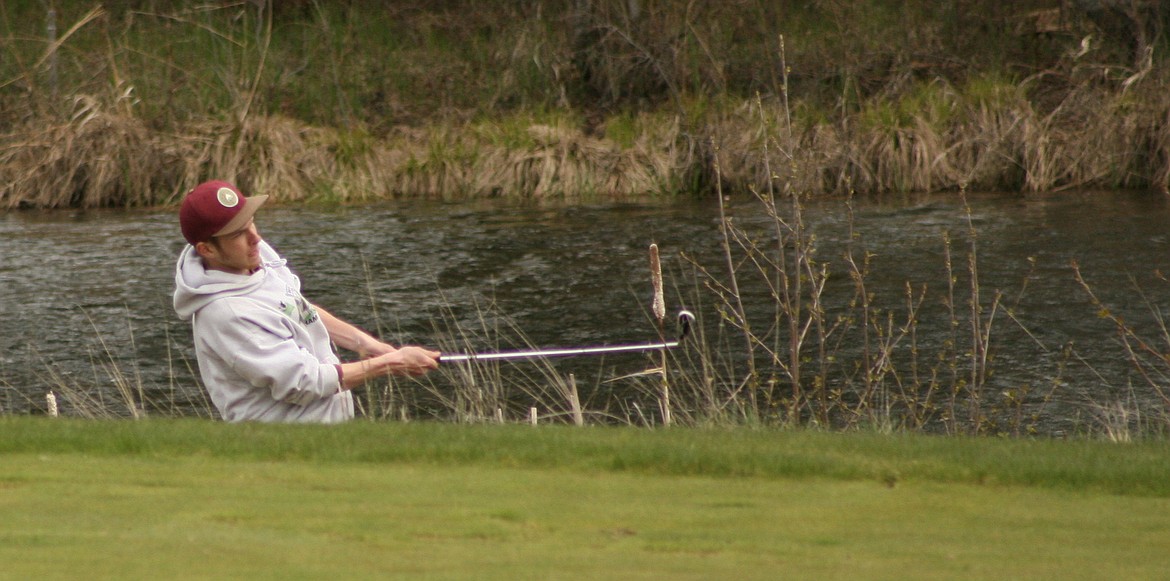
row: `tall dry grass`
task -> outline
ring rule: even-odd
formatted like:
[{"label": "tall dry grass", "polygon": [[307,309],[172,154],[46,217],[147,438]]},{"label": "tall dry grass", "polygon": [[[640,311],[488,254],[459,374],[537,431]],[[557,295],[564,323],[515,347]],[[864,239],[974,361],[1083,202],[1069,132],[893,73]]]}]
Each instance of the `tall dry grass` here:
[{"label": "tall dry grass", "polygon": [[[94,99],[78,99],[77,110],[69,120],[56,125],[19,128],[5,136],[10,146],[0,151],[0,180],[7,185],[0,193],[0,208],[143,206],[175,203],[193,185],[212,176],[238,183],[245,191],[268,193],[285,202],[320,199],[355,202],[402,197],[429,197],[451,199],[499,196],[566,199],[603,197],[622,198],[679,191],[687,169],[673,154],[677,126],[670,125],[626,148],[563,126],[532,124],[526,131],[529,146],[514,147],[476,136],[473,129],[436,128],[432,134],[405,131],[390,139],[376,141],[333,129],[307,126],[284,117],[250,117],[240,124],[212,121],[192,123],[177,133],[153,133],[139,119],[109,111]],[[338,155],[356,140],[366,140],[358,152]]]},{"label": "tall dry grass", "polygon": [[[749,102],[713,121],[709,129],[719,144],[721,169],[727,189],[767,188],[766,169],[771,164],[791,189],[817,195],[825,194],[944,191],[1054,191],[1084,188],[1150,188],[1168,191],[1170,97],[1158,89],[1160,81],[1145,79],[1140,90],[1119,91],[1099,86],[1078,87],[1064,95],[1054,108],[1045,112],[1028,97],[1029,84],[1000,83],[994,98],[984,96],[985,87],[964,88],[937,81],[928,84],[902,102],[876,101],[856,114],[831,122],[810,123],[797,115],[788,123],[780,106],[764,103],[764,119],[746,112],[755,107]],[[778,144],[765,160],[763,145],[770,140]]]},{"label": "tall dry grass", "polygon": [[[812,125],[767,103],[747,103],[707,120],[709,150],[696,144],[674,115],[644,114],[637,119],[637,138],[631,143],[585,133],[570,120],[534,120],[520,128],[494,128],[492,123],[403,131],[382,139],[342,130],[310,126],[280,116],[251,116],[240,122],[194,121],[174,132],[158,132],[117,104],[92,97],[76,97],[70,117],[54,125],[31,121],[0,136],[8,146],[0,150],[0,208],[142,206],[173,203],[191,186],[211,176],[238,182],[246,191],[271,193],[282,201],[322,199],[357,201],[404,197],[457,199],[508,196],[541,199],[622,198],[687,191],[701,186],[695,176],[711,174],[716,150],[722,189],[733,192],[773,188],[768,177],[780,176],[783,187],[813,195],[895,191],[988,190],[1048,191],[1077,188],[1170,187],[1170,96],[1147,99],[1092,90],[1071,94],[1054,111],[1042,115],[1023,97],[994,103],[972,101],[949,87],[935,87],[929,97],[946,101],[952,114],[941,120],[918,110],[887,118],[875,111],[853,120]],[[500,131],[519,134],[501,140]]]},{"label": "tall dry grass", "polygon": [[[693,335],[682,348],[644,358],[645,369],[611,378],[600,365],[594,375],[575,374],[548,360],[447,365],[421,379],[394,378],[371,383],[355,392],[362,416],[373,420],[644,425],[649,426],[760,426],[1018,436],[1056,434],[1067,429],[1068,414],[1082,414],[1078,433],[1125,442],[1167,431],[1170,402],[1164,387],[1170,371],[1165,353],[1170,337],[1163,323],[1140,331],[1093,295],[1091,285],[1079,280],[1101,316],[1113,321],[1127,358],[1159,402],[1144,400],[1101,377],[1099,382],[1121,396],[1097,401],[1076,401],[1079,395],[1064,390],[1072,365],[1084,362],[1069,345],[1053,356],[1057,368],[1009,369],[1024,378],[1007,384],[997,379],[996,353],[1004,350],[1003,336],[1031,337],[1027,323],[1014,315],[1033,273],[1024,276],[1020,290],[986,288],[981,274],[980,235],[972,220],[941,237],[942,259],[937,266],[949,284],[931,289],[908,282],[899,289],[872,284],[874,251],[855,230],[843,252],[831,256],[821,252],[815,231],[803,224],[807,197],[758,192],[755,206],[725,211],[722,220],[724,258],[705,265],[686,258],[663,277],[674,285],[671,305],[685,305],[699,316]],[[132,328],[126,341],[110,340],[94,327],[92,378],[69,376],[47,364],[41,378],[46,392],[55,393],[64,416],[96,418],[190,415],[215,417],[208,400],[188,397],[195,372],[179,355],[170,354],[172,382],[164,386],[147,384],[134,363],[136,346]],[[534,348],[520,327],[490,306],[480,309],[478,325],[462,326],[450,312],[435,323],[433,340],[444,353]],[[20,392],[0,381],[0,408],[12,408]],[[653,307],[644,326],[649,339],[663,330]],[[29,400],[16,407],[47,411],[44,401]],[[1055,403],[1065,406],[1057,418],[1050,413]]]}]

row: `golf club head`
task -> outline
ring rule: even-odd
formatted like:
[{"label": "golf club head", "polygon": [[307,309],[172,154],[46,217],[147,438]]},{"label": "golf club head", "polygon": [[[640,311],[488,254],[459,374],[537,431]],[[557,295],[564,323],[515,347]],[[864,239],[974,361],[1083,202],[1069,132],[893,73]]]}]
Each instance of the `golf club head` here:
[{"label": "golf club head", "polygon": [[692,325],[694,323],[695,319],[694,315],[688,310],[681,310],[678,315],[678,319],[679,333],[678,340],[680,343],[690,334]]}]

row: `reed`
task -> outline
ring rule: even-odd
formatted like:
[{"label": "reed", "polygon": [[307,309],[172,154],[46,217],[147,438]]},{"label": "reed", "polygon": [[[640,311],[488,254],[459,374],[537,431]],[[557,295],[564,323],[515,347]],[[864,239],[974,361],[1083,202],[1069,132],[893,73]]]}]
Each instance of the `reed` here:
[{"label": "reed", "polygon": [[[1105,400],[1093,400],[1088,402],[1089,413],[1095,422],[1093,429],[1113,441],[1126,441],[1149,434],[1164,434],[1170,427],[1170,394],[1165,387],[1170,376],[1170,329],[1161,310],[1135,281],[1133,285],[1141,306],[1150,312],[1153,322],[1150,329],[1141,329],[1128,322],[1124,314],[1125,306],[1109,304],[1100,298],[1078,264],[1074,262],[1072,267],[1077,284],[1089,299],[1097,317],[1108,321],[1116,334],[1120,348],[1119,356],[1126,359],[1136,374],[1135,380],[1150,397],[1138,398],[1133,382],[1122,385],[1101,376],[1101,382],[1109,394]],[[1151,397],[1154,401],[1142,401]]]},{"label": "reed", "polygon": [[32,349],[21,364],[32,368],[33,384],[14,385],[0,378],[0,415],[40,414],[99,420],[126,419],[140,420],[150,417],[177,417],[182,416],[208,418],[216,415],[210,399],[199,383],[197,371],[181,351],[171,350],[168,329],[167,372],[163,377],[154,379],[144,376],[140,362],[142,357],[130,317],[126,317],[127,324],[124,330],[100,328],[91,320],[89,328],[73,331],[90,337],[82,355],[88,359],[88,372],[77,373],[54,361],[52,356]]},{"label": "reed", "polygon": [[[600,378],[582,386],[573,372],[563,370],[546,358],[518,361],[498,360],[443,365],[437,371],[419,378],[386,378],[355,390],[358,401],[363,402],[359,414],[373,420],[409,421],[429,419],[462,423],[569,423],[575,425],[590,423],[631,423],[618,409],[621,403],[604,397]],[[432,341],[444,353],[532,350],[537,348],[508,316],[489,306],[475,304],[469,325],[448,304],[435,322]]]},{"label": "reed", "polygon": [[[110,104],[88,97],[76,99],[74,115],[62,123],[17,128],[5,137],[9,146],[0,156],[7,187],[0,198],[4,207],[53,207],[142,206],[173,202],[202,176],[215,175],[234,180],[250,191],[274,192],[281,201],[332,199],[351,202],[402,196],[468,198],[506,195],[538,198],[625,197],[678,191],[692,182],[702,158],[679,142],[688,139],[677,121],[647,115],[640,138],[628,147],[565,125],[530,124],[526,145],[502,143],[481,135],[491,132],[491,123],[474,128],[434,127],[422,135],[404,133],[393,139],[377,139],[358,133],[312,127],[282,117],[255,117],[238,124],[208,121],[191,124],[175,136],[151,132],[143,120],[114,111]],[[1156,132],[1156,111],[1132,111],[1131,99],[1095,97],[1077,97],[1075,121],[1059,111],[1040,118],[1028,107],[997,112],[981,104],[960,127],[939,127],[931,120],[914,118],[908,126],[872,126],[845,134],[830,126],[815,126],[800,134],[776,134],[767,129],[783,114],[757,105],[753,120],[727,115],[709,127],[718,151],[720,185],[732,190],[768,188],[767,174],[783,176],[783,186],[817,195],[851,190],[861,192],[1018,188],[1035,191],[1085,187],[1160,187],[1167,171],[1142,165],[1165,156],[1167,137]],[[783,159],[769,154],[761,144],[769,140],[793,154]]]},{"label": "reed", "polygon": [[[796,219],[787,212],[802,212],[799,201],[789,198],[762,211],[777,213],[764,222],[781,231],[748,229],[726,216],[731,272],[727,275],[684,258],[682,271],[663,279],[676,281],[676,301],[699,313],[693,335],[682,349],[671,350],[663,360],[648,356],[646,370],[617,377],[599,375],[583,380],[549,361],[449,365],[421,379],[394,378],[371,383],[355,392],[361,416],[371,420],[403,422],[426,420],[460,423],[585,424],[805,427],[830,430],[1031,436],[1050,420],[1046,409],[1057,400],[1087,421],[1073,433],[1123,442],[1158,436],[1170,428],[1163,382],[1168,368],[1160,343],[1170,334],[1160,330],[1152,341],[1101,304],[1098,308],[1116,324],[1133,364],[1162,399],[1160,406],[1133,396],[1083,402],[1061,390],[1063,370],[1036,369],[1037,383],[990,390],[988,380],[996,371],[997,337],[1009,326],[1027,332],[1026,324],[1011,312],[1022,294],[983,290],[978,267],[978,236],[971,224],[955,235],[965,249],[956,261],[950,236],[942,239],[950,287],[934,295],[909,283],[900,291],[870,286],[872,253],[861,236],[853,233],[854,246],[837,258],[819,255],[814,235],[806,229],[803,241],[794,240]],[[132,365],[134,340],[111,339],[96,333],[93,378],[67,376],[46,364],[40,393],[53,392],[61,402],[60,415],[95,419],[215,415],[204,397],[202,410],[191,396],[191,381],[172,377],[166,386],[149,385]],[[476,308],[473,326],[449,309],[433,333],[444,352],[533,348],[520,328],[490,306]],[[771,321],[763,311],[741,309],[724,278],[738,279],[745,299],[759,304],[761,287],[773,306]],[[925,343],[918,339],[924,328],[948,327],[952,334],[945,341]],[[188,363],[172,361],[173,372],[195,377]],[[25,402],[29,408],[49,414],[44,400]],[[663,397],[663,376],[669,370],[669,399]],[[0,382],[11,409],[14,390]],[[1068,345],[1061,361],[1079,360]],[[132,353],[117,352],[115,345],[125,345]],[[651,312],[647,328],[658,325]]]},{"label": "reed", "polygon": [[[649,249],[650,276],[652,289],[652,302],[650,312],[656,325],[660,342],[666,342],[666,337],[664,324],[666,313],[664,286],[662,275],[661,261],[657,244],[650,244]],[[668,361],[668,356],[665,350],[660,355],[660,360],[661,388],[659,402],[659,407],[663,425],[669,427],[672,422],[672,406],[670,396],[670,385]]]},{"label": "reed", "polygon": [[[807,228],[803,217],[807,194],[792,190],[784,175],[768,171],[773,178],[765,189],[753,191],[759,215],[766,217],[760,230],[746,230],[719,204],[724,258],[719,270],[707,265],[693,265],[721,322],[741,337],[742,351],[721,356],[742,372],[721,376],[712,373],[717,357],[707,352],[694,376],[705,384],[719,384],[724,397],[747,410],[747,416],[779,424],[850,428],[869,426],[885,431],[897,429],[940,430],[952,433],[1019,433],[1032,427],[1015,393],[991,393],[985,388],[994,364],[994,331],[1004,317],[1006,293],[999,289],[987,296],[979,275],[978,235],[969,213],[961,271],[954,264],[950,237],[944,237],[944,267],[950,286],[941,301],[945,308],[942,319],[926,321],[927,288],[906,283],[903,296],[882,296],[889,291],[869,286],[872,253],[850,223],[849,244],[840,260],[819,255],[816,234]],[[951,337],[929,354],[917,338],[920,324],[950,329]],[[801,172],[795,153],[785,150],[789,143],[779,139],[762,144],[765,159],[785,159],[791,172]],[[746,309],[747,302],[774,305],[770,317]],[[762,125],[789,116],[761,111]],[[847,294],[830,280],[848,280],[852,288]],[[716,188],[721,182],[721,155],[716,156]],[[1026,323],[1008,315],[1007,320],[1027,333]],[[763,296],[745,297],[748,288],[763,289]],[[705,349],[725,347],[706,343]],[[911,164],[915,154],[901,160]]]}]

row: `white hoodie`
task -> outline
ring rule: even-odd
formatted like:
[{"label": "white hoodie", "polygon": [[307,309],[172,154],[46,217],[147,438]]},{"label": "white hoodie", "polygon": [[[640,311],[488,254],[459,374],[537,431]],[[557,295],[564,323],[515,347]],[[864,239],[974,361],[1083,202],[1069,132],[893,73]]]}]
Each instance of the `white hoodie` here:
[{"label": "white hoodie", "polygon": [[232,422],[251,420],[261,421],[338,422],[349,420],[355,415],[350,391],[341,391],[335,354],[326,329],[316,310],[300,293],[300,281],[274,249],[262,240],[260,247],[262,267],[249,276],[206,269],[194,247],[187,245],[178,259],[175,280],[174,307],[179,317],[192,322],[196,354],[201,375],[214,403],[225,420]]}]

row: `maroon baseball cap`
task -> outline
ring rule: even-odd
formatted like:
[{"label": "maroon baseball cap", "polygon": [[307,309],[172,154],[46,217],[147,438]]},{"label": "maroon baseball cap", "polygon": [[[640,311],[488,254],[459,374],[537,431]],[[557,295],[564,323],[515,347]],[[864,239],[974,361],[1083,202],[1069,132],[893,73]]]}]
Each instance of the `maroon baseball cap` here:
[{"label": "maroon baseball cap", "polygon": [[209,181],[198,185],[184,197],[179,213],[181,229],[186,240],[192,245],[206,241],[213,237],[231,233],[245,226],[259,208],[268,199],[267,195],[244,197],[234,185],[224,181]]}]

